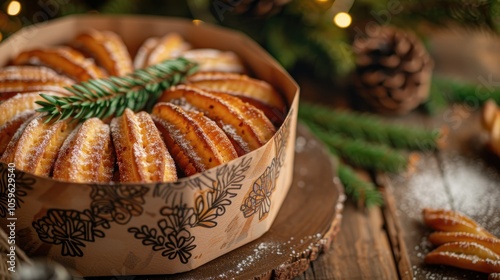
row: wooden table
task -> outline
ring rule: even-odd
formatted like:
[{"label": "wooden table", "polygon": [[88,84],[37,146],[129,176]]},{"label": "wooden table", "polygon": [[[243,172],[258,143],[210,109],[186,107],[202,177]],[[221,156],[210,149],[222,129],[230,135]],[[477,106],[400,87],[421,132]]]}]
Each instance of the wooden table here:
[{"label": "wooden table", "polygon": [[[487,275],[441,266],[431,266],[423,264],[423,257],[432,248],[426,238],[431,231],[422,223],[421,212],[424,207],[445,208],[457,210],[473,218],[495,235],[500,236],[500,161],[481,148],[483,141],[480,134],[478,114],[474,114],[465,120],[460,129],[451,131],[449,146],[442,151],[422,155],[415,171],[404,174],[388,176],[380,175],[374,180],[382,189],[386,203],[384,207],[371,209],[364,211],[349,202],[345,205],[341,230],[330,249],[317,259],[307,271],[297,279],[441,279],[446,276],[450,279],[486,279]],[[415,120],[407,122],[414,124]]]},{"label": "wooden table", "polygon": [[[423,263],[424,255],[432,249],[426,238],[431,231],[423,224],[421,211],[425,207],[454,209],[473,218],[495,235],[500,236],[500,159],[491,154],[485,147],[484,134],[481,130],[478,107],[466,108],[462,106],[452,106],[432,117],[421,113],[414,113],[408,116],[387,119],[394,122],[434,128],[446,125],[450,130],[446,147],[438,152],[422,154],[414,170],[399,175],[365,174],[383,190],[386,206],[362,210],[348,201],[345,205],[341,230],[330,249],[318,258],[305,273],[295,279],[487,279],[487,275],[443,266],[430,266]],[[500,70],[488,66],[489,57],[495,57],[494,62],[498,64],[500,56],[485,52],[478,54],[472,51],[471,45],[484,38],[469,36],[467,41],[460,37],[436,36],[434,54],[445,51],[445,47],[450,44],[450,40],[462,40],[460,44],[471,51],[463,63],[481,60],[487,64],[475,65],[476,71],[466,68],[465,76],[475,75],[473,81],[478,77],[488,78],[493,73],[493,81],[500,81]],[[328,88],[305,78],[299,78],[298,82],[302,87],[302,99],[313,101],[330,102],[331,106],[342,107],[346,105],[345,98],[339,98]],[[441,71],[448,62],[441,60],[436,69]],[[496,40],[490,44],[498,46],[500,41]],[[479,55],[479,58],[469,57]]]}]

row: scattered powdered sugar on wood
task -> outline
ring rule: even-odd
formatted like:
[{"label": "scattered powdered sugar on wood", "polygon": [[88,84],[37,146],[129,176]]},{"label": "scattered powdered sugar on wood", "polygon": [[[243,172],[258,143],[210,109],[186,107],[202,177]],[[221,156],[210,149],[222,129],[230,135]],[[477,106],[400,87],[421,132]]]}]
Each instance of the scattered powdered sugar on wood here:
[{"label": "scattered powdered sugar on wood", "polygon": [[[287,259],[291,262],[297,261],[301,258],[311,253],[323,240],[321,234],[317,233],[301,238],[291,237],[287,240],[283,240],[272,242],[256,242],[251,245],[251,251],[242,259],[230,262],[232,269],[227,270],[219,274],[215,279],[243,279],[249,276],[247,273],[256,269],[258,265],[262,265],[262,261],[275,262],[277,259],[282,260]],[[278,268],[284,262],[278,262],[274,268]],[[253,277],[257,275],[252,275]]]}]

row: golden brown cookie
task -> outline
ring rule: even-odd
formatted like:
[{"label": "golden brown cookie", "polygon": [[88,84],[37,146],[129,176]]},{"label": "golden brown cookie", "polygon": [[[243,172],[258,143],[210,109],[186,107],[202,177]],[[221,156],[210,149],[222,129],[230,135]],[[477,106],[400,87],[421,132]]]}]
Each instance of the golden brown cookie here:
[{"label": "golden brown cookie", "polygon": [[175,33],[169,33],[163,37],[159,38],[154,37],[147,39],[139,49],[136,56],[134,60],[134,68],[139,69],[147,67],[152,65],[157,64],[165,60],[178,57],[181,53],[190,48],[190,46],[179,34]]},{"label": "golden brown cookie", "polygon": [[122,116],[114,118],[111,122],[111,133],[116,152],[119,171],[120,182],[171,182],[177,180],[177,174],[175,164],[162,139],[159,132],[149,114],[145,112],[140,112],[136,114],[129,109],[126,109]]},{"label": "golden brown cookie", "polygon": [[79,35],[73,40],[72,45],[86,54],[94,58],[97,64],[105,69],[110,76],[122,76],[131,73],[133,70],[132,61],[129,53],[122,39],[115,33],[108,31],[102,31],[93,30],[86,32]]},{"label": "golden brown cookie", "polygon": [[189,176],[227,162],[234,159],[238,156],[231,143],[223,131],[218,127],[216,123],[205,117],[202,113],[190,111],[186,111],[173,104],[167,103],[158,103],[153,110],[153,118],[157,126],[159,127],[166,144],[175,159],[178,166],[185,176]]},{"label": "golden brown cookie", "polygon": [[204,113],[209,118],[215,121],[227,135],[234,145],[239,155],[245,154],[258,148],[265,144],[276,132],[275,128],[268,118],[259,110],[250,104],[230,95],[222,93],[211,93],[195,87],[181,85],[170,89],[164,92],[158,101],[171,102],[183,106],[189,107]]},{"label": "golden brown cookie", "polygon": [[110,182],[113,175],[115,160],[115,155],[111,138],[109,125],[96,118],[91,118],[79,125],[68,137],[64,142],[54,163],[53,178],[66,181],[87,183],[96,182]]},{"label": "golden brown cookie", "polygon": [[22,132],[22,134],[18,139],[14,136],[10,142],[1,160],[4,162],[14,162],[17,169],[37,175],[42,176],[49,176],[58,152],[61,146],[66,138],[75,126],[76,122],[70,122],[69,120],[50,123],[45,122],[46,118],[43,116],[37,116],[29,122]]},{"label": "golden brown cookie", "polygon": [[102,72],[92,60],[87,58],[81,53],[69,47],[53,47],[49,48],[37,49],[20,53],[13,61],[13,64],[18,65],[42,65],[50,68],[73,79],[78,82],[101,78],[105,76]]}]

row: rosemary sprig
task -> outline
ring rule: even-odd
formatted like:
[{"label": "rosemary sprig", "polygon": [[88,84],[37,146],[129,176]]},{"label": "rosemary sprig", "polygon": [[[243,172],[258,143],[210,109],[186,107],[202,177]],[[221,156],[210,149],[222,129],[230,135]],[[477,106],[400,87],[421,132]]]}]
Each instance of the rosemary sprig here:
[{"label": "rosemary sprig", "polygon": [[72,117],[73,119],[82,121],[92,117],[105,118],[112,116],[120,116],[127,107],[136,112],[143,109],[150,110],[155,102],[164,90],[183,81],[189,75],[197,70],[197,64],[183,58],[177,59],[167,60],[163,62],[144,69],[140,69],[126,76],[120,77],[110,77],[82,82],[66,89],[74,95],[61,97],[44,94],[39,94],[47,101],[37,101],[36,103],[43,106],[36,111],[48,114],[47,122],[54,120],[64,120]]}]

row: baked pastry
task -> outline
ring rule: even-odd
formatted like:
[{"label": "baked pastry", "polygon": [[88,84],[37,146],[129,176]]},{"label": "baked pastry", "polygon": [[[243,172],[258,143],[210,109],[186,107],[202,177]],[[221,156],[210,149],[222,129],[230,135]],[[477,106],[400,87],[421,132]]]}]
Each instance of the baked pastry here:
[{"label": "baked pastry", "polygon": [[488,100],[484,105],[482,111],[482,124],[484,129],[488,132],[489,136],[489,147],[496,155],[500,156],[500,109],[497,105],[494,100]]},{"label": "baked pastry", "polygon": [[[0,103],[0,112],[2,112],[0,116],[0,157],[6,149],[8,143],[13,136],[15,132],[21,125],[25,121],[35,114],[34,109],[40,106],[34,102],[44,100],[39,94],[38,92],[31,93],[19,94],[9,99],[4,102]],[[63,94],[52,92],[48,92],[44,92],[56,96],[60,96]]]},{"label": "baked pastry", "polygon": [[111,132],[117,156],[117,160],[119,171],[120,181],[125,182],[169,182],[177,180],[177,176],[175,164],[151,118],[146,112],[140,112],[136,114],[129,109],[126,109],[123,115],[112,120],[111,125]]},{"label": "baked pastry", "polygon": [[168,148],[172,153],[180,169],[186,177],[227,162],[234,159],[238,156],[233,146],[224,132],[212,121],[199,112],[190,111],[186,111],[173,104],[167,103],[158,103],[154,108],[152,113],[154,121],[160,130]]},{"label": "baked pastry", "polygon": [[500,272],[500,240],[481,226],[474,220],[460,213],[454,211],[442,209],[429,209],[427,208],[423,210],[423,221],[430,227],[441,232],[434,232],[428,237],[432,244],[439,246],[425,256],[424,261],[429,264],[436,264],[447,265],[470,270],[486,273],[493,273]]},{"label": "baked pastry", "polygon": [[220,72],[245,73],[245,68],[243,63],[235,53],[228,51],[222,51],[214,49],[191,49],[191,45],[185,41],[178,33],[171,33],[161,38],[152,37],[146,40],[139,49],[135,58],[134,63],[135,69],[141,69],[158,63],[170,58],[183,57],[199,64],[198,72]]},{"label": "baked pastry", "polygon": [[53,164],[56,159],[59,150],[64,141],[76,124],[76,122],[70,122],[69,120],[52,123],[45,123],[45,116],[39,115],[27,123],[19,137],[13,137],[9,143],[0,161],[7,162],[13,162],[18,169],[37,175],[44,176],[49,176],[52,170]]},{"label": "baked pastry", "polygon": [[0,69],[0,101],[11,97],[19,93],[45,91],[49,91],[63,93],[68,93],[68,91],[63,88],[74,84],[74,80],[58,74],[53,70],[45,67],[23,66],[11,66]]},{"label": "baked pastry", "polygon": [[2,156],[12,138],[16,132],[26,121],[30,119],[35,115],[35,111],[31,110],[27,110],[29,111],[24,111],[18,114],[11,118],[3,124],[0,128],[0,157]]},{"label": "baked pastry", "polygon": [[263,81],[254,79],[244,75],[232,73],[210,72],[201,72],[193,75],[188,79],[188,84],[208,90],[229,93],[238,96],[242,96],[256,99],[280,111],[286,111],[286,105],[281,95],[269,84]]},{"label": "baked pastry", "polygon": [[223,51],[212,49],[194,49],[185,51],[180,55],[186,58],[199,64],[199,72],[222,72],[241,73],[245,73],[245,68],[243,64],[239,58],[235,53],[227,51]]},{"label": "baked pastry", "polygon": [[[57,180],[88,183],[117,181],[124,182],[172,182],[181,177],[189,176],[228,162],[261,147],[271,139],[284,119],[286,109],[286,105],[281,95],[268,83],[239,74],[244,71],[243,64],[235,54],[216,50],[198,49],[188,50],[191,46],[177,34],[173,33],[161,38],[149,38],[140,48],[133,64],[135,68],[143,68],[170,58],[184,55],[199,62],[202,70],[216,70],[220,72],[201,72],[190,77],[186,84],[170,88],[161,94],[151,112],[134,112],[126,108],[122,115],[104,120],[90,118],[81,123],[68,119],[47,122],[48,118],[33,111],[39,106],[34,102],[42,100],[39,93],[52,95],[75,94],[69,90],[33,92],[27,92],[27,88],[13,92],[14,96],[0,104],[0,109],[5,112],[0,118],[0,161],[7,163],[14,162],[18,169],[38,175],[51,177]],[[10,80],[35,81],[43,87],[58,81],[68,87],[73,81],[80,82],[107,76],[120,76],[132,72],[132,61],[121,39],[113,33],[102,31],[89,31],[78,36],[66,47],[57,46],[23,52],[13,59],[13,64],[30,66],[9,66],[0,71],[0,86]],[[105,83],[96,82],[89,86],[109,86]],[[235,71],[239,73],[223,73],[219,71]]]},{"label": "baked pastry", "polygon": [[96,118],[91,118],[79,125],[66,139],[63,144],[54,163],[53,178],[56,179],[75,182],[110,182],[113,176],[115,159],[114,151],[112,145],[109,126]]},{"label": "baked pastry", "polygon": [[52,48],[37,49],[20,53],[12,62],[15,65],[41,65],[49,67],[62,74],[68,76],[78,82],[100,78],[105,76],[102,72],[92,60],[87,58],[81,53],[74,49],[67,47],[56,47]]},{"label": "baked pastry", "polygon": [[97,64],[103,68],[109,76],[122,76],[131,73],[133,70],[132,61],[125,45],[120,37],[114,33],[109,31],[102,31],[92,30],[79,35],[73,40],[72,45],[83,53],[87,54],[95,60]]},{"label": "baked pastry", "polygon": [[146,40],[143,44],[138,51],[134,61],[134,68],[139,69],[144,68],[158,63],[170,58],[174,58],[179,56],[182,52],[190,48],[190,46],[179,34],[175,33],[170,33],[161,38],[152,37]]},{"label": "baked pastry", "polygon": [[202,112],[208,117],[213,120],[222,128],[236,148],[240,156],[261,147],[275,134],[275,128],[263,112],[235,97],[222,93],[210,92],[194,87],[181,85],[170,89],[164,92],[159,101],[166,101],[175,103],[188,108],[192,108]]}]

